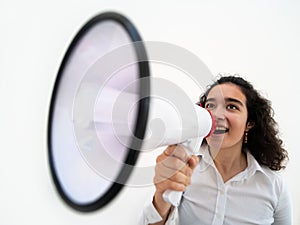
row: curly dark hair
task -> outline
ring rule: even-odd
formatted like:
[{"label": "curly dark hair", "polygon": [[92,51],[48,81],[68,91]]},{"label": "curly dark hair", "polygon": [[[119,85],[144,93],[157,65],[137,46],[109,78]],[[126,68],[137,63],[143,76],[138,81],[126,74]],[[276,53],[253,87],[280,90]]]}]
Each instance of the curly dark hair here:
[{"label": "curly dark hair", "polygon": [[246,104],[248,112],[248,122],[254,122],[254,127],[248,131],[248,142],[243,144],[243,149],[247,148],[255,158],[260,165],[266,166],[273,170],[277,171],[285,168],[285,165],[288,159],[288,155],[287,151],[283,147],[283,142],[278,136],[279,132],[277,124],[273,117],[274,115],[274,111],[271,106],[271,102],[260,95],[257,90],[254,89],[253,85],[244,79],[237,75],[231,76],[222,76],[216,81],[211,85],[208,88],[204,94],[200,98],[200,104],[204,106],[208,95],[211,89],[219,84],[230,83],[237,85],[242,91],[246,98]]}]

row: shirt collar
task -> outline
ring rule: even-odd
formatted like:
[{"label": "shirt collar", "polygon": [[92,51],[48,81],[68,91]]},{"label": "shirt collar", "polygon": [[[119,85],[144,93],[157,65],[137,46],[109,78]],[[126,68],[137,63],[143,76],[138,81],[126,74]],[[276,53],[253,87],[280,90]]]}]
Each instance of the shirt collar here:
[{"label": "shirt collar", "polygon": [[209,164],[213,163],[213,160],[210,154],[208,147],[208,145],[205,145],[201,146],[201,147],[199,151],[199,154],[198,155],[201,159],[202,160],[206,163]]},{"label": "shirt collar", "polygon": [[248,167],[247,168],[248,172],[248,176],[254,175],[253,174],[257,171],[259,171],[266,175],[266,174],[262,167],[261,166],[250,152],[249,150],[246,150],[247,158]]}]

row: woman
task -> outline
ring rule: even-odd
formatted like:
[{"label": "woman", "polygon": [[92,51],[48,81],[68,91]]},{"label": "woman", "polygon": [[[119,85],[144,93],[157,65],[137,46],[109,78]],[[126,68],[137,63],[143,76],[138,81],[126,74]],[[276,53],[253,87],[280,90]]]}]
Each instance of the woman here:
[{"label": "woman", "polygon": [[[200,105],[211,111],[216,120],[217,127],[214,133],[205,140],[201,147],[199,156],[188,156],[183,148],[177,145],[169,146],[157,159],[154,181],[156,189],[152,203],[144,209],[143,224],[175,224],[186,225],[239,224],[278,224],[287,225],[291,224],[291,205],[288,192],[281,176],[277,171],[284,169],[288,156],[286,151],[282,146],[282,142],[278,137],[277,125],[273,117],[273,113],[270,102],[264,98],[255,90],[251,84],[240,77],[230,76],[224,76],[211,85],[200,99]],[[163,200],[162,194],[168,189],[180,191],[184,191],[183,197],[179,206],[175,207]]]}]

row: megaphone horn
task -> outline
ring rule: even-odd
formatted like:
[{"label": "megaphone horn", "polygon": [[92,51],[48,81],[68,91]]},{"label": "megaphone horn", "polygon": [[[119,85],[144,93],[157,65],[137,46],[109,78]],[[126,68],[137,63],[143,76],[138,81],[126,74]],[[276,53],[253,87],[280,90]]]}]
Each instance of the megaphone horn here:
[{"label": "megaphone horn", "polygon": [[[201,60],[189,51],[167,43],[157,42],[143,42],[137,30],[129,20],[118,13],[108,12],[96,16],[87,22],[73,39],[61,63],[54,86],[49,112],[48,137],[49,161],[52,177],[57,190],[64,201],[73,208],[80,211],[88,212],[101,208],[111,201],[128,181],[129,176],[132,172],[140,152],[166,145],[180,143],[193,151],[199,148],[203,138],[213,129],[213,120],[208,111],[192,103],[182,89],[168,80],[150,78],[150,71],[148,63],[152,60],[160,62],[166,62],[170,65],[175,65],[190,75],[201,74],[193,77],[197,84],[205,86],[211,81],[212,76],[209,70]],[[165,199],[176,205],[181,195],[175,199],[167,193]],[[146,55],[150,53],[151,59]]]}]

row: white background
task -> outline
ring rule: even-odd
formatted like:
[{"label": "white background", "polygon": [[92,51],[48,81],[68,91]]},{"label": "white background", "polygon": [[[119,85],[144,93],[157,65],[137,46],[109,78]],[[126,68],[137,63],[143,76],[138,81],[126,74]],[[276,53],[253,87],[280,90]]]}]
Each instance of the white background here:
[{"label": "white background", "polygon": [[[299,187],[300,155],[298,146],[300,125],[299,88],[296,77],[300,74],[299,60],[300,44],[300,1],[294,0],[208,1],[199,0],[177,1],[106,0],[66,1],[59,0],[45,1],[30,0],[26,1],[8,0],[0,0],[0,102],[1,106],[0,121],[1,152],[0,163],[0,225],[25,224],[57,224],[88,225],[97,224],[114,225],[118,224],[135,225],[145,200],[151,193],[153,187],[126,187],[116,199],[106,207],[93,213],[85,214],[76,212],[65,205],[56,193],[49,171],[47,149],[47,119],[52,89],[61,60],[70,42],[76,33],[87,20],[98,13],[112,10],[126,15],[137,27],[146,41],[163,41],[176,44],[191,51],[204,61],[214,75],[220,72],[239,73],[253,83],[255,87],[271,100],[285,145],[290,155],[290,162],[284,173],[292,195],[294,212],[294,224],[300,224],[300,200]],[[190,90],[188,83],[179,82],[182,88]],[[149,156],[150,164],[154,165],[154,158]],[[191,96],[197,96],[201,93],[192,93]]]}]

